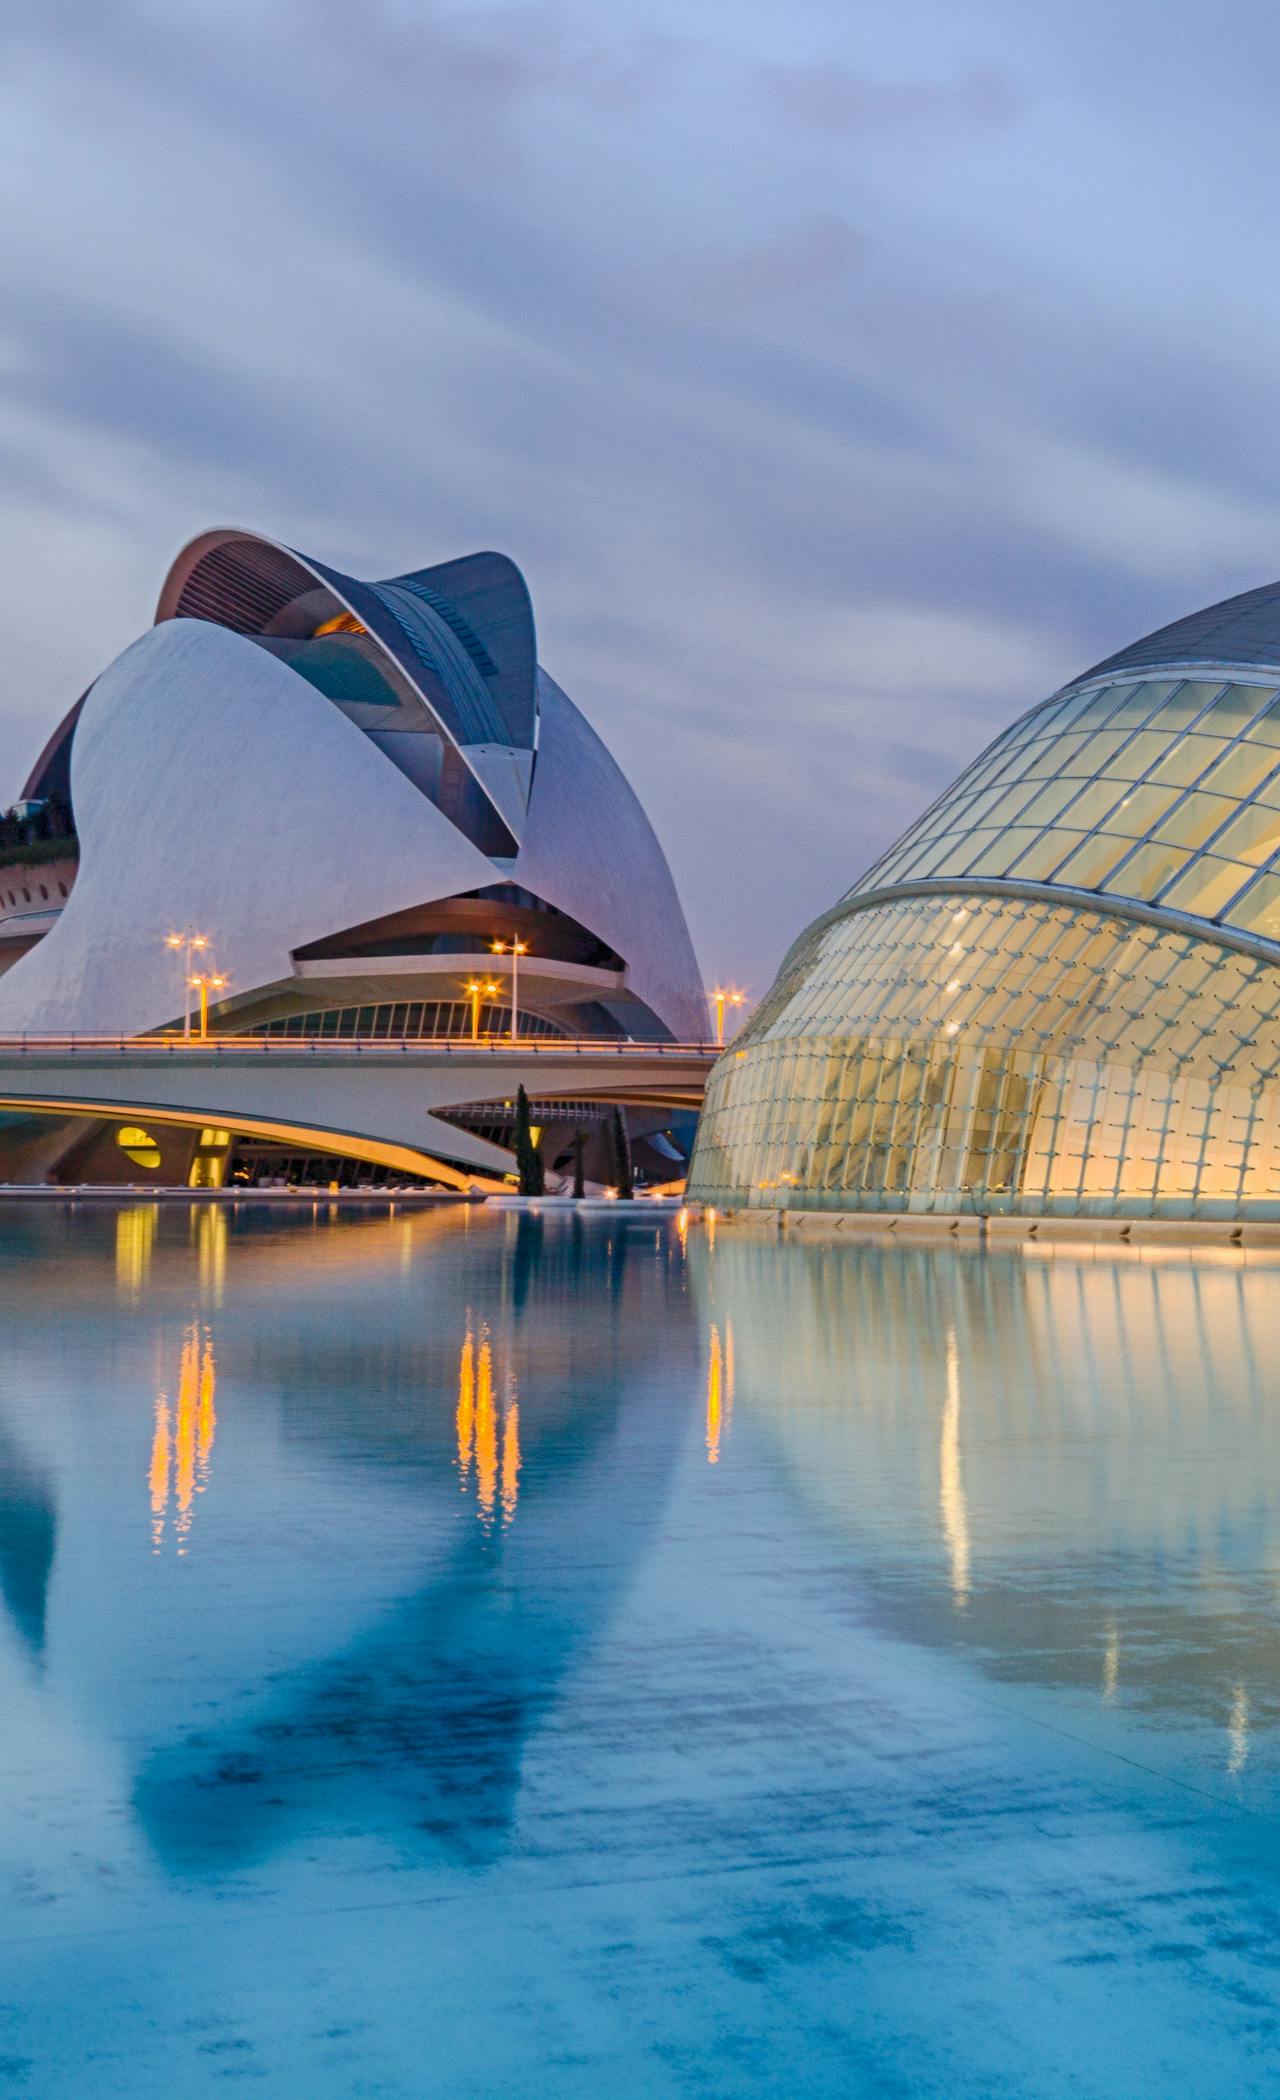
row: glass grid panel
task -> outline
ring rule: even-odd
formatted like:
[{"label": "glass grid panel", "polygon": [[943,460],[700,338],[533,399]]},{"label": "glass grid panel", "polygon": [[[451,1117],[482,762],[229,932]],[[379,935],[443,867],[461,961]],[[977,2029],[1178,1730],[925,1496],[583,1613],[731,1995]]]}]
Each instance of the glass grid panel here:
[{"label": "glass grid panel", "polygon": [[[929,896],[853,912],[809,941],[712,1075],[692,1168],[689,1193],[700,1201],[850,1210],[1280,1217],[1280,966],[1182,933],[1047,900]],[[1262,876],[1242,903],[1265,925],[1280,921],[1280,876]]]},{"label": "glass grid panel", "polygon": [[[965,874],[986,880],[1052,881],[1155,902],[1176,882],[1178,907],[1256,932],[1259,927],[1237,914],[1258,911],[1261,892],[1246,891],[1250,869],[1280,868],[1280,698],[1274,681],[1162,680],[1102,684],[1048,703],[1006,732],[849,895],[871,887],[877,879],[945,881]],[[1239,882],[1228,877],[1226,862],[1239,863]]]}]

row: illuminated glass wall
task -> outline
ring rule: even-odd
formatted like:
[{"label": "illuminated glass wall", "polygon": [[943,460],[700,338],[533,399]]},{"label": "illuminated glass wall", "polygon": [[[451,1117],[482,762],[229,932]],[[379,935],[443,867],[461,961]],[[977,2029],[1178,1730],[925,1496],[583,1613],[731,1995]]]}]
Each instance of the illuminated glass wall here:
[{"label": "illuminated glass wall", "polygon": [[702,1201],[852,1210],[1210,1217],[1280,1216],[1280,965],[1185,928],[1150,924],[1074,900],[976,894],[963,889],[850,908],[800,941],[777,985],[712,1075],[691,1173],[690,1192]]}]

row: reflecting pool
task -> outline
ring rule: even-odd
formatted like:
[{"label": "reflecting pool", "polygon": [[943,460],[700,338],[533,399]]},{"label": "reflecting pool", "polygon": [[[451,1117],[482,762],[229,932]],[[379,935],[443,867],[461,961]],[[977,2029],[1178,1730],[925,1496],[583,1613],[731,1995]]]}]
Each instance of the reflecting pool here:
[{"label": "reflecting pool", "polygon": [[661,1220],[271,1206],[41,1205],[0,1202],[0,2093],[81,2096],[222,2093],[238,2080],[267,2095],[520,2096],[1227,2096],[1275,2090],[1280,1981],[1280,1264],[1237,1252],[803,1244]]}]

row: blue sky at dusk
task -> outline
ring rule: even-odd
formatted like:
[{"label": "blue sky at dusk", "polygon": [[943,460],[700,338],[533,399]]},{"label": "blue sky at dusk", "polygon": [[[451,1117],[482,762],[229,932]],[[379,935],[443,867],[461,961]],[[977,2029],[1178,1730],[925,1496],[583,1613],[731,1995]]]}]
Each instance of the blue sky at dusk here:
[{"label": "blue sky at dusk", "polygon": [[385,574],[494,545],[520,562],[532,589],[543,661],[594,721],[633,779],[669,854],[705,970],[763,990],[783,949],[998,727],[1065,678],[1166,617],[1280,575],[1280,284],[1271,268],[1280,166],[1280,16],[1253,1],[893,3],[476,5],[12,0],[3,12],[4,285],[0,337],[5,675],[0,720],[0,798],[10,799],[57,715],[149,620],[168,560],[198,529],[244,524],[364,574]]}]

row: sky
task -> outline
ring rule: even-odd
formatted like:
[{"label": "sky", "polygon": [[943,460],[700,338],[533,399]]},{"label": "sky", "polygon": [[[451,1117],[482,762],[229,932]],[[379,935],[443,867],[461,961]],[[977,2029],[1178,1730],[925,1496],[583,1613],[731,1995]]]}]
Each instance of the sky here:
[{"label": "sky", "polygon": [[1272,266],[1280,175],[1280,17],[1256,0],[1036,0],[786,0],[512,0],[498,6],[399,0],[0,0],[0,612],[0,802],[13,798],[55,719],[151,618],[164,571],[183,542],[213,524],[250,527],[362,575],[387,575],[490,546],[512,555],[531,584],[542,662],[583,708],[629,774],[667,850],[706,976],[762,995],[784,950],[999,728],[1069,677],[1163,620],[1280,575],[1280,276]]}]

